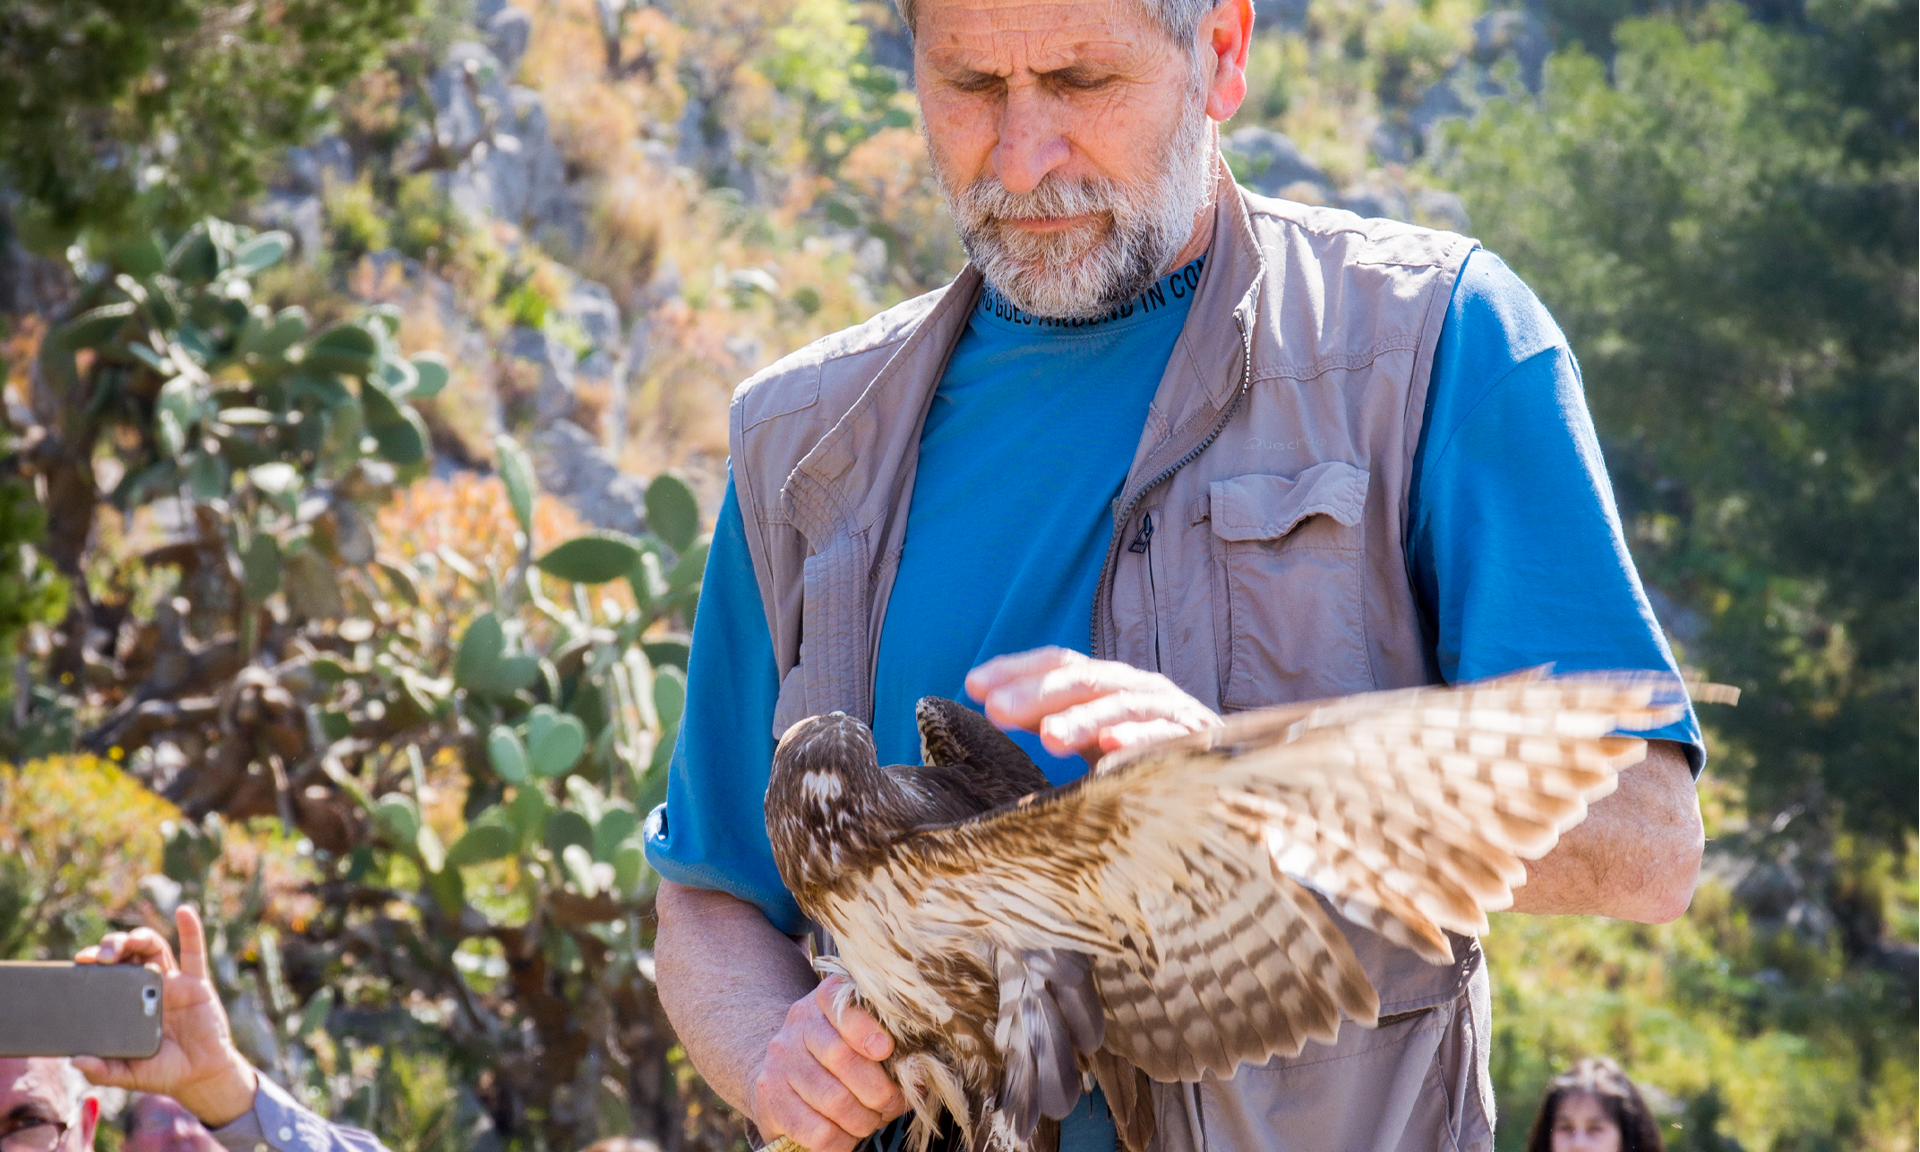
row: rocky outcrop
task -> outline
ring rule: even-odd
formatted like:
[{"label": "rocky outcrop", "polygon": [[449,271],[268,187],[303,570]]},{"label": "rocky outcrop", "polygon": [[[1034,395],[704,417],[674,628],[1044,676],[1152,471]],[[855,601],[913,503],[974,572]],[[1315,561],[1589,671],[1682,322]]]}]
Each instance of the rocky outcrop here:
[{"label": "rocky outcrop", "polygon": [[1242,184],[1262,195],[1325,203],[1330,197],[1330,181],[1326,174],[1306,159],[1297,146],[1287,135],[1271,129],[1251,125],[1234,130],[1222,139],[1221,146],[1232,161]]},{"label": "rocky outcrop", "polygon": [[456,40],[426,86],[435,110],[428,138],[413,142],[416,166],[449,168],[444,177],[449,199],[472,219],[510,222],[532,237],[555,229],[572,245],[584,240],[585,218],[566,184],[566,164],[553,138],[544,105],[536,91],[509,83],[530,36],[530,22],[523,9],[499,6],[485,22],[489,43]]},{"label": "rocky outcrop", "polygon": [[1293,140],[1276,130],[1248,125],[1222,137],[1221,145],[1242,184],[1262,195],[1342,208],[1364,217],[1396,219],[1465,233],[1470,223],[1463,203],[1452,193],[1429,189],[1409,189],[1382,174],[1335,191],[1330,177],[1305,157]]},{"label": "rocky outcrop", "polygon": [[558,420],[534,434],[531,443],[536,471],[542,489],[564,499],[581,517],[597,527],[635,534],[645,528],[645,481],[622,472],[592,434],[569,420]]}]

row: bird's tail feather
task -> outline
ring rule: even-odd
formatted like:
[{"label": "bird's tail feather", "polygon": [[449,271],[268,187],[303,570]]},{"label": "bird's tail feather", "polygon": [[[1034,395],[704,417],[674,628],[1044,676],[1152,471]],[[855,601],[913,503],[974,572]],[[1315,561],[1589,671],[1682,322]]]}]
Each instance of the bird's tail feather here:
[{"label": "bird's tail feather", "polygon": [[994,1042],[1005,1063],[995,1106],[1018,1144],[1030,1145],[1041,1117],[1056,1121],[1068,1116],[1082,1094],[1082,1057],[1091,1058],[1104,1039],[1105,1015],[1093,981],[1091,961],[1083,954],[1059,949],[1002,951],[995,957],[1000,999]]}]

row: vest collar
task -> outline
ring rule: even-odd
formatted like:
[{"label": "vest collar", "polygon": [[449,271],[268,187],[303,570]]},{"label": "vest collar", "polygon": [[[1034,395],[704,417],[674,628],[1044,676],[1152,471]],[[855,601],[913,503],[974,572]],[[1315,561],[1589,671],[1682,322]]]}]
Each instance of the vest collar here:
[{"label": "vest collar", "polygon": [[[911,482],[917,462],[917,435],[950,356],[982,291],[983,275],[969,262],[840,419],[801,460],[782,488],[792,522],[818,550],[839,530],[861,530],[885,515],[892,502],[891,489]],[[1240,368],[1246,333],[1254,331],[1267,262],[1255,237],[1243,195],[1222,158],[1217,158],[1214,232],[1195,299],[1154,402],[1176,430],[1188,426],[1196,402],[1213,414],[1227,406],[1247,376]],[[915,414],[912,437],[888,436],[880,422],[903,409]],[[863,466],[865,482],[841,483],[857,462]],[[1218,322],[1222,315],[1232,315],[1233,325]],[[1197,369],[1199,389],[1190,387]]]}]

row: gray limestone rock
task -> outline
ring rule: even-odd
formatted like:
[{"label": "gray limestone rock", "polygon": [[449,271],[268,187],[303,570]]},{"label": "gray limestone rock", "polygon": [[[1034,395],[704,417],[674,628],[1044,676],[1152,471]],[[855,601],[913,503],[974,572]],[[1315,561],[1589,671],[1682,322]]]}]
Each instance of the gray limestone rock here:
[{"label": "gray limestone rock", "polygon": [[1472,56],[1477,63],[1489,67],[1509,53],[1516,58],[1522,82],[1529,92],[1538,94],[1542,83],[1544,63],[1553,48],[1551,35],[1539,17],[1526,10],[1507,9],[1486,12],[1476,19],[1473,26],[1475,41]]},{"label": "gray limestone rock", "polygon": [[1245,173],[1244,184],[1259,194],[1271,196],[1279,195],[1291,186],[1303,183],[1326,189],[1329,184],[1326,175],[1304,157],[1291,139],[1282,133],[1258,126],[1248,126],[1236,130],[1222,139],[1222,148],[1236,164],[1236,169]]},{"label": "gray limestone rock", "polygon": [[513,77],[530,41],[532,24],[529,14],[519,7],[508,5],[499,9],[485,24],[489,47],[497,59],[505,77]]},{"label": "gray limestone rock", "polygon": [[501,115],[508,101],[504,71],[497,57],[483,45],[473,41],[457,41],[449,46],[446,61],[429,77],[428,90],[435,112],[433,131],[441,146],[459,150],[485,135],[491,123]]},{"label": "gray limestone rock", "polygon": [[1440,228],[1464,234],[1470,232],[1471,222],[1463,201],[1457,194],[1437,189],[1419,189],[1412,194],[1413,221],[1428,227]]},{"label": "gray limestone rock", "polygon": [[1456,67],[1424,92],[1408,113],[1408,124],[1415,135],[1425,139],[1445,120],[1464,118],[1470,113],[1469,104],[1462,96],[1458,86],[1462,79],[1460,69]]},{"label": "gray limestone rock", "polygon": [[252,210],[255,225],[262,229],[282,229],[294,238],[299,259],[309,264],[318,259],[324,248],[324,210],[318,195],[272,192],[263,197]]},{"label": "gray limestone rock", "polygon": [[521,326],[510,330],[501,349],[507,356],[536,365],[540,375],[534,398],[534,421],[536,427],[543,428],[572,414],[575,402],[577,358],[573,350],[544,331]]},{"label": "gray limestone rock", "polygon": [[294,194],[317,195],[323,192],[328,182],[350,183],[356,174],[350,147],[339,135],[327,135],[308,146],[298,146],[287,149],[283,172],[288,191]]},{"label": "gray limestone rock", "polygon": [[590,433],[573,422],[559,419],[531,438],[535,467],[542,488],[567,502],[580,516],[597,527],[636,534],[645,529],[645,481],[623,473]]},{"label": "gray limestone rock", "polygon": [[1400,189],[1388,184],[1376,183],[1353,185],[1342,191],[1336,201],[1336,205],[1363,217],[1410,221],[1413,216],[1406,195]]},{"label": "gray limestone rock", "polygon": [[558,309],[561,316],[577,325],[591,342],[596,352],[617,355],[621,337],[622,322],[619,310],[607,288],[593,280],[578,280],[569,290]]},{"label": "gray limestone rock", "polygon": [[[566,186],[564,161],[552,139],[543,103],[536,92],[515,86],[505,91],[493,114],[491,142],[476,145],[447,180],[451,202],[472,217],[509,222],[532,234],[552,226],[571,233],[580,215]],[[456,120],[472,102],[456,100]],[[462,121],[454,132],[467,127]]]}]

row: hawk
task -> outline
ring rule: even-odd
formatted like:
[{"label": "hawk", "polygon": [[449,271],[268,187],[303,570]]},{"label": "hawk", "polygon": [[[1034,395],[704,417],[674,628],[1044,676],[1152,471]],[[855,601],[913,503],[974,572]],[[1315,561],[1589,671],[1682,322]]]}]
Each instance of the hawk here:
[{"label": "hawk", "polygon": [[1194,1081],[1335,1039],[1343,1020],[1374,1027],[1379,999],[1319,894],[1339,914],[1440,965],[1454,960],[1445,931],[1479,935],[1527,877],[1522,860],[1542,857],[1645,752],[1645,740],[1612,733],[1653,728],[1679,717],[1685,701],[1674,678],[1625,672],[1552,677],[1541,670],[1463,686],[1380,692],[1235,714],[1220,728],[1107,756],[1089,775],[1055,789],[1014,742],[973,709],[931,696],[917,704],[923,765],[880,766],[870,729],[842,712],[800,720],[778,742],[766,799],[766,824],[779,872],[803,911],[832,937],[837,955],[818,957],[815,967],[849,977],[845,1003],[856,998],[896,1040],[886,1066],[909,1103],[915,1149],[925,1150],[947,1113],[972,1149],[1047,1150],[1086,1086],[1101,1086],[1127,1149],[1143,1152],[1154,1131],[1149,1082]]}]

